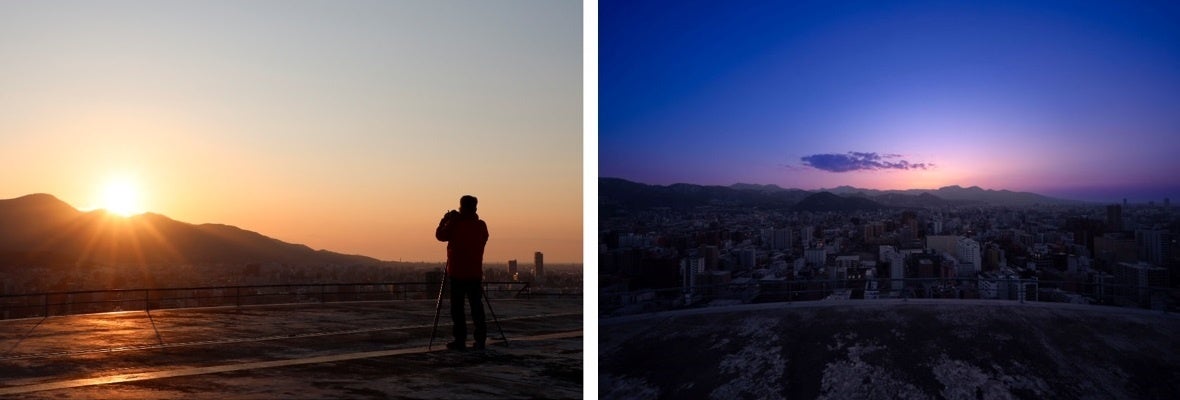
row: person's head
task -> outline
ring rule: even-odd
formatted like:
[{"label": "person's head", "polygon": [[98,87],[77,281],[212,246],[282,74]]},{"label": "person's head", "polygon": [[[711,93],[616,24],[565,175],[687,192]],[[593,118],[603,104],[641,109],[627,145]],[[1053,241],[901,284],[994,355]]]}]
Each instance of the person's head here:
[{"label": "person's head", "polygon": [[467,214],[475,213],[477,208],[478,201],[476,197],[469,195],[463,195],[460,200],[460,207],[459,211],[462,213]]}]

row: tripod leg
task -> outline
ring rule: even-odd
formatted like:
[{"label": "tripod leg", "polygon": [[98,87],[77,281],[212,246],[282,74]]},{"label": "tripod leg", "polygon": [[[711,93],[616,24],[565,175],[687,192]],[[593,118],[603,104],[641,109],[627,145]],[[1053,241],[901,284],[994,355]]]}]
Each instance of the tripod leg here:
[{"label": "tripod leg", "polygon": [[490,300],[487,295],[485,290],[480,289],[482,293],[486,304],[501,335],[501,339],[505,344],[508,341],[504,333],[492,306]]},{"label": "tripod leg", "polygon": [[441,301],[444,290],[446,286],[447,280],[447,274],[444,272],[443,278],[440,284],[440,288],[436,305],[436,312],[433,325],[431,337],[430,341],[428,345],[428,351],[431,349],[436,333],[441,311]]}]

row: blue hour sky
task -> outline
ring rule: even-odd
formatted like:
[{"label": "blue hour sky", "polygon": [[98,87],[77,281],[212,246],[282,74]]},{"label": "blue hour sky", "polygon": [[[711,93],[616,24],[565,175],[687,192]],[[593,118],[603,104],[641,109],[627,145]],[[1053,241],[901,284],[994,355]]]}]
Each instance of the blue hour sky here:
[{"label": "blue hour sky", "polygon": [[1180,2],[881,2],[723,2],[707,1],[643,2],[604,0],[599,8],[599,175],[656,184],[683,182],[703,184],[764,183],[811,189],[848,185],[881,189],[934,188],[951,185],[1030,191],[1062,197],[1098,201],[1180,199],[1180,46]]}]

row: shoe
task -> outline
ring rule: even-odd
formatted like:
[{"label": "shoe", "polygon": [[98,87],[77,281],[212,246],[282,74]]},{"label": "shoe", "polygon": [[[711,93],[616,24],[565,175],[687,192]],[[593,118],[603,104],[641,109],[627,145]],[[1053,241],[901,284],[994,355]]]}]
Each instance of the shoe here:
[{"label": "shoe", "polygon": [[474,350],[479,351],[485,350],[486,347],[484,342],[475,342],[474,346],[473,347]]},{"label": "shoe", "polygon": [[466,351],[466,348],[465,343],[459,342],[449,342],[446,346],[448,349],[453,350],[462,351]]}]

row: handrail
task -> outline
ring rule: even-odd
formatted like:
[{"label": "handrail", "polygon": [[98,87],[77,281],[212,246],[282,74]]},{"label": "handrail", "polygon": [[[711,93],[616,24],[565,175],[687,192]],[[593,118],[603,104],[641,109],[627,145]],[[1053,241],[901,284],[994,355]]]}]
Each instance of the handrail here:
[{"label": "handrail", "polygon": [[1074,302],[1125,307],[1154,309],[1166,312],[1180,312],[1180,289],[1175,288],[1104,282],[1083,282],[1029,278],[948,278],[865,279],[767,280],[742,280],[737,282],[681,287],[650,288],[634,290],[612,290],[605,288],[599,291],[600,313],[609,314],[644,312],[703,306],[714,300],[738,301],[742,303],[776,301],[818,301],[835,298],[873,299],[948,298],[1045,302]]},{"label": "handrail", "polygon": [[[233,306],[289,303],[435,299],[441,282],[362,282],[358,283],[294,283],[251,285],[145,288],[66,291],[0,295],[0,319],[22,318],[118,311],[151,310],[179,308]],[[528,281],[484,281],[483,285],[486,295],[492,298],[517,297],[530,297],[532,290]]]}]

